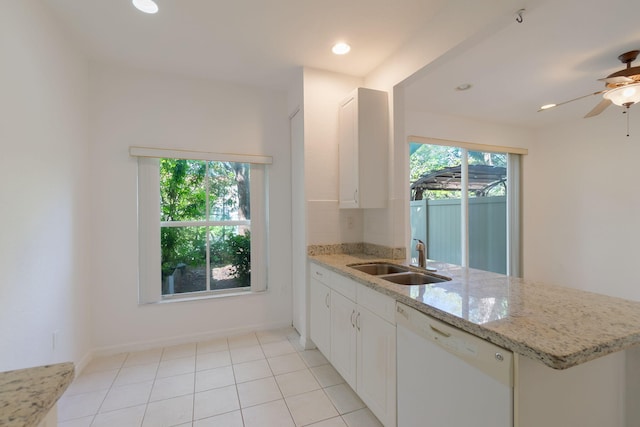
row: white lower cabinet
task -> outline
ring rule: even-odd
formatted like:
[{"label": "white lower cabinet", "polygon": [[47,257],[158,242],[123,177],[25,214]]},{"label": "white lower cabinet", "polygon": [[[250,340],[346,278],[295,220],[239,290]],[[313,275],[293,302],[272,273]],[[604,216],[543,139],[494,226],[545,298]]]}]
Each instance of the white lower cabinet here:
[{"label": "white lower cabinet", "polygon": [[332,290],[331,313],[331,350],[329,359],[334,367],[342,376],[349,385],[355,390],[357,385],[356,378],[356,354],[357,337],[355,325],[357,314],[356,303],[336,292]]},{"label": "white lower cabinet", "polygon": [[[396,427],[396,331],[393,315],[395,304],[394,300],[352,280],[346,279],[312,263],[311,268],[311,338],[320,350],[385,427]],[[327,320],[327,309],[325,301],[329,304],[329,320]],[[326,344],[327,328],[331,343]]]},{"label": "white lower cabinet", "polygon": [[396,426],[396,327],[363,307],[359,307],[357,321],[358,336],[357,341],[357,389],[360,397],[386,427]]},{"label": "white lower cabinet", "polygon": [[330,354],[331,349],[330,344],[331,337],[330,320],[330,289],[317,279],[311,278],[310,301],[310,336],[313,341],[321,352],[326,355]]}]

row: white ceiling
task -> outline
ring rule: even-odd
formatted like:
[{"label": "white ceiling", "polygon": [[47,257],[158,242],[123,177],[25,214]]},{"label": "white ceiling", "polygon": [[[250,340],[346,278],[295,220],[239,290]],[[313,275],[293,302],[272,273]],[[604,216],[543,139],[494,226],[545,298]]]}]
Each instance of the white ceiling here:
[{"label": "white ceiling", "polygon": [[[604,83],[596,80],[625,67],[616,57],[629,50],[640,50],[640,0],[544,0],[530,1],[523,16],[523,23],[516,23],[515,16],[511,23],[484,38],[472,41],[421,71],[421,78],[407,86],[407,108],[413,110],[456,115],[476,119],[532,127],[540,127],[585,116],[600,100],[600,95],[588,97],[547,111],[536,112],[544,104],[561,102],[604,89]],[[622,108],[611,105],[603,114],[586,120],[598,120],[608,115],[621,114]],[[468,91],[455,91],[456,86],[468,82],[474,86]],[[631,114],[640,114],[640,105],[632,108]],[[633,65],[640,65],[640,59]]]},{"label": "white ceiling", "polygon": [[[129,0],[43,0],[93,60],[132,67],[283,89],[297,67],[306,66],[356,76],[366,76],[409,40],[452,0],[233,0],[224,2],[211,0],[156,0],[161,10],[157,15],[146,15],[134,9]],[[407,84],[406,106],[410,109],[532,127],[538,127],[583,116],[600,100],[595,96],[540,113],[536,109],[545,103],[560,102],[600,90],[604,85],[596,80],[624,67],[616,57],[627,50],[640,49],[640,0],[519,0],[513,3],[514,13],[522,4],[526,8],[521,25],[513,18],[505,27],[503,19],[493,28],[487,28],[484,37],[475,37],[429,65]],[[334,56],[329,49],[339,40],[347,40],[354,48],[348,56]],[[612,106],[592,120],[621,112],[620,108]],[[473,84],[472,89],[460,93],[453,89],[463,83]]]},{"label": "white ceiling", "polygon": [[[95,60],[134,67],[264,86],[286,87],[287,81],[297,67],[304,66],[356,76],[365,76],[402,45],[445,4],[446,0],[233,0],[224,1],[204,0],[156,0],[160,10],[156,15],[147,15],[136,10],[128,0],[43,0],[59,18],[88,55]],[[331,53],[332,44],[343,39],[351,44],[352,52],[346,56],[337,56]]]}]

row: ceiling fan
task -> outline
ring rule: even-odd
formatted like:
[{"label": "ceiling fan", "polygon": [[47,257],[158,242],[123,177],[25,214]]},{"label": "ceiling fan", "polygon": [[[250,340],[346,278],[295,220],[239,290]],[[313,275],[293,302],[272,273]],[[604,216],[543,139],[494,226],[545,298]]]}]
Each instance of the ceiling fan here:
[{"label": "ceiling fan", "polygon": [[640,66],[631,67],[631,63],[636,60],[640,52],[638,49],[621,54],[618,58],[623,64],[626,64],[626,68],[599,80],[605,82],[606,89],[592,93],[557,104],[548,104],[541,107],[538,111],[542,111],[562,105],[591,96],[602,94],[603,98],[591,111],[583,117],[587,118],[595,116],[603,112],[609,105],[613,104],[627,108],[636,103],[640,102]]}]

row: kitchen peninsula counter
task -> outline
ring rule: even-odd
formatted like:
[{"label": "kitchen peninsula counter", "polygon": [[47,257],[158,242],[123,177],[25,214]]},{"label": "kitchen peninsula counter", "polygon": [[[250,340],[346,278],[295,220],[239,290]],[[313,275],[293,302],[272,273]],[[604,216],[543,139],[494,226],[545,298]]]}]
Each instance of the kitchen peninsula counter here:
[{"label": "kitchen peninsula counter", "polygon": [[[438,269],[434,274],[449,277],[450,281],[424,285],[399,285],[348,267],[351,263],[386,262],[404,265],[402,261],[379,258],[369,255],[345,254],[309,255],[309,260],[389,296],[424,313],[514,352],[540,362],[554,369],[566,369],[615,352],[640,344],[640,303],[619,298],[558,286],[528,281],[495,273],[430,261],[428,266]],[[415,271],[421,272],[419,268],[409,267]]]},{"label": "kitchen peninsula counter", "polygon": [[74,363],[61,363],[57,364],[4,372],[0,372],[0,425],[6,427],[15,427],[36,426],[45,418],[72,381],[74,376]]}]

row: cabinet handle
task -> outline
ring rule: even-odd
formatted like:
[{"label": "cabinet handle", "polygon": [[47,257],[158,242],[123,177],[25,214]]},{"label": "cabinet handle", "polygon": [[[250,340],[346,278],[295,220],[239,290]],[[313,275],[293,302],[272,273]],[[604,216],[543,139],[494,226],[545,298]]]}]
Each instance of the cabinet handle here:
[{"label": "cabinet handle", "polygon": [[356,325],[354,321],[355,310],[353,310],[351,316],[351,321],[352,327],[355,327]]},{"label": "cabinet handle", "polygon": [[359,322],[360,316],[360,312],[358,312],[356,318],[356,327],[359,332],[360,330],[360,320]]},{"label": "cabinet handle", "polygon": [[317,271],[315,271],[315,274],[320,277],[323,277],[323,274],[321,272]]},{"label": "cabinet handle", "polygon": [[358,190],[357,187],[354,191],[354,197],[353,195],[354,201],[355,202],[357,202],[357,196]]},{"label": "cabinet handle", "polygon": [[325,304],[327,308],[330,308],[329,301],[329,293],[327,293],[325,297]]}]

